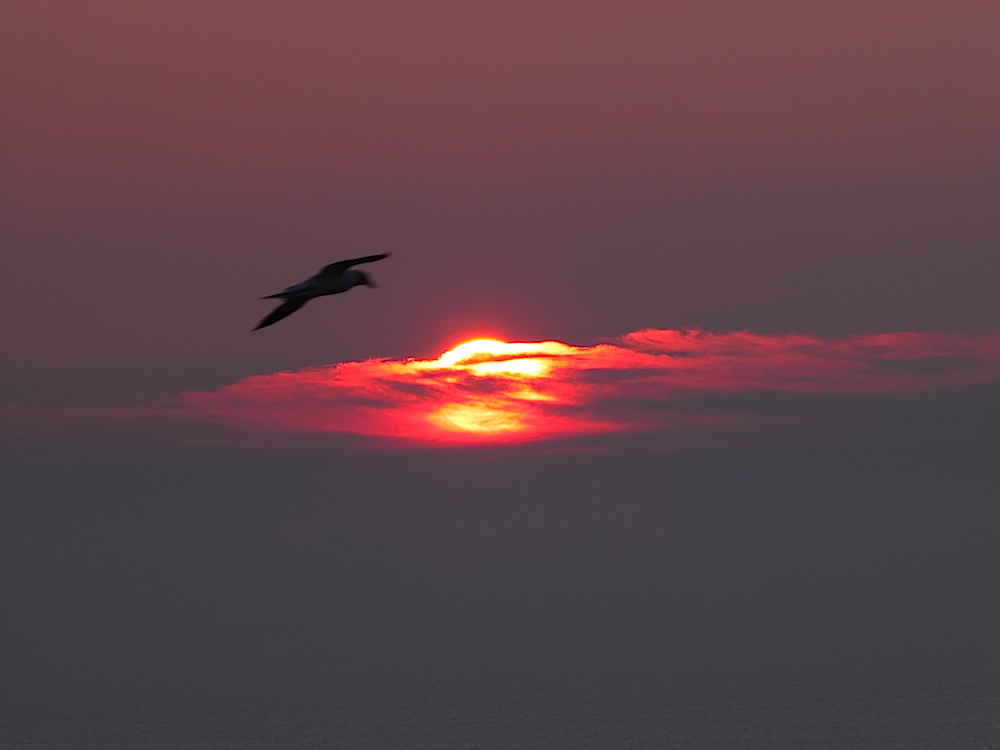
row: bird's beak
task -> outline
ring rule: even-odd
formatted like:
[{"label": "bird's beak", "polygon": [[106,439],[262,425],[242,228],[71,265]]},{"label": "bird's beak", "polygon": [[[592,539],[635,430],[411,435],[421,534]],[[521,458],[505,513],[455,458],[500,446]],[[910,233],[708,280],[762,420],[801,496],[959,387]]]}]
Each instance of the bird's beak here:
[{"label": "bird's beak", "polygon": [[370,280],[366,282],[366,285],[373,288],[377,288],[378,286],[377,284]]}]

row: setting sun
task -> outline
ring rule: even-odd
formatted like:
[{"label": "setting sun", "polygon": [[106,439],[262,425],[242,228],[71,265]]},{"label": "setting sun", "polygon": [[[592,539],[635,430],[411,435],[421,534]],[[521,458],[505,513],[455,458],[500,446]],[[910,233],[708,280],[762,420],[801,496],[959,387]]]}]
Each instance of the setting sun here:
[{"label": "setting sun", "polygon": [[478,339],[463,343],[444,353],[437,360],[421,363],[422,369],[451,368],[482,376],[497,375],[519,376],[527,378],[537,378],[547,376],[553,367],[550,357],[570,355],[575,351],[573,347],[554,341],[534,343],[508,343],[491,339]]},{"label": "setting sun", "polygon": [[523,429],[522,416],[512,409],[498,409],[483,403],[470,403],[466,404],[448,404],[430,415],[430,421],[445,429],[481,433],[493,433],[513,431]]},{"label": "setting sun", "polygon": [[480,437],[529,431],[534,427],[530,403],[556,400],[553,395],[540,392],[534,386],[535,382],[549,377],[556,364],[553,358],[570,355],[575,351],[573,347],[558,342],[508,343],[492,339],[477,339],[463,343],[444,353],[436,360],[414,364],[417,369],[452,371],[460,375],[469,374],[489,383],[485,390],[471,389],[460,400],[447,403],[428,415],[429,422],[438,428],[453,432],[471,433]]}]

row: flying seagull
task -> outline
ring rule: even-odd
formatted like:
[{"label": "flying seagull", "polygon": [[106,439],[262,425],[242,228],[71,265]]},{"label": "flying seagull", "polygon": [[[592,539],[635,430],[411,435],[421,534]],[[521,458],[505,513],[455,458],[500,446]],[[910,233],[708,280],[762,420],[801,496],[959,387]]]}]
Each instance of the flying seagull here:
[{"label": "flying seagull", "polygon": [[372,287],[376,286],[366,274],[351,267],[355,265],[377,261],[389,257],[388,252],[340,261],[326,266],[316,274],[305,281],[285,289],[279,293],[266,296],[261,299],[279,298],[285,301],[258,323],[254,330],[269,326],[288,316],[316,297],[344,292],[355,286],[364,285]]}]

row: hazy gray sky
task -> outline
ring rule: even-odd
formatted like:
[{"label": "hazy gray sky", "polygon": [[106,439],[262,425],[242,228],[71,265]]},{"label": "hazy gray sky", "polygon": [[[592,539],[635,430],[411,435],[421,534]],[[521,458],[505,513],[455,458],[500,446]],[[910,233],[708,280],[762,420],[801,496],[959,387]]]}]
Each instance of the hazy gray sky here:
[{"label": "hazy gray sky", "polygon": [[[0,602],[0,671],[8,688],[263,685],[314,680],[335,688],[487,684],[538,690],[588,679],[640,685],[716,669],[753,674],[995,664],[997,446],[998,389],[987,360],[935,350],[916,357],[923,378],[965,373],[931,388],[866,391],[751,387],[751,360],[732,360],[739,392],[688,409],[782,419],[783,430],[752,429],[724,441],[590,436],[580,442],[469,450],[372,447],[336,438],[163,422],[182,392],[214,393],[247,377],[374,358],[431,358],[473,336],[588,346],[649,328],[811,335],[828,344],[849,335],[934,331],[990,343],[1000,330],[999,7],[993,2],[563,2],[193,3],[6,3],[0,11],[0,350]],[[277,326],[249,333],[271,303],[258,300],[346,256],[393,252],[370,270],[381,286],[315,302]],[[687,407],[646,394],[628,403],[629,415]],[[894,373],[892,347],[857,366]],[[109,408],[149,417],[125,424],[107,420]]]}]

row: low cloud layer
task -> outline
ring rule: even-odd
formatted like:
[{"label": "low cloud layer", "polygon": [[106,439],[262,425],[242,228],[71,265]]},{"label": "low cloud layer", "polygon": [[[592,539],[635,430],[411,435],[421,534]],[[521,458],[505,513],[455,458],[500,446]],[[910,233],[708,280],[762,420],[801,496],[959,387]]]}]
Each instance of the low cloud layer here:
[{"label": "low cloud layer", "polygon": [[785,424],[796,419],[778,401],[829,396],[848,400],[891,395],[920,394],[1000,381],[1000,337],[926,333],[897,333],[829,339],[798,335],[767,335],[650,329],[631,333],[614,342],[581,348],[559,342],[507,343],[490,340],[467,342],[433,360],[367,360],[250,377],[215,392],[185,392],[179,405],[191,414],[256,431],[303,433],[342,433],[395,442],[429,445],[479,444],[546,441],[610,433],[662,433],[676,430],[708,431]]},{"label": "low cloud layer", "polygon": [[521,343],[481,340],[467,342],[432,360],[371,359],[249,377],[213,392],[187,392],[163,402],[108,408],[7,409],[5,435],[84,433],[94,427],[151,430],[175,442],[204,441],[206,425],[215,425],[238,442],[255,442],[265,436],[341,436],[380,446],[433,447],[571,442],[603,445],[614,436],[647,445],[698,446],[759,439],[764,433],[835,425],[844,415],[869,413],[883,403],[923,401],[931,396],[974,386],[1000,384],[1000,337],[933,333],[895,333],[827,339],[810,336],[649,329],[628,334],[615,341],[582,348],[555,341]]}]

